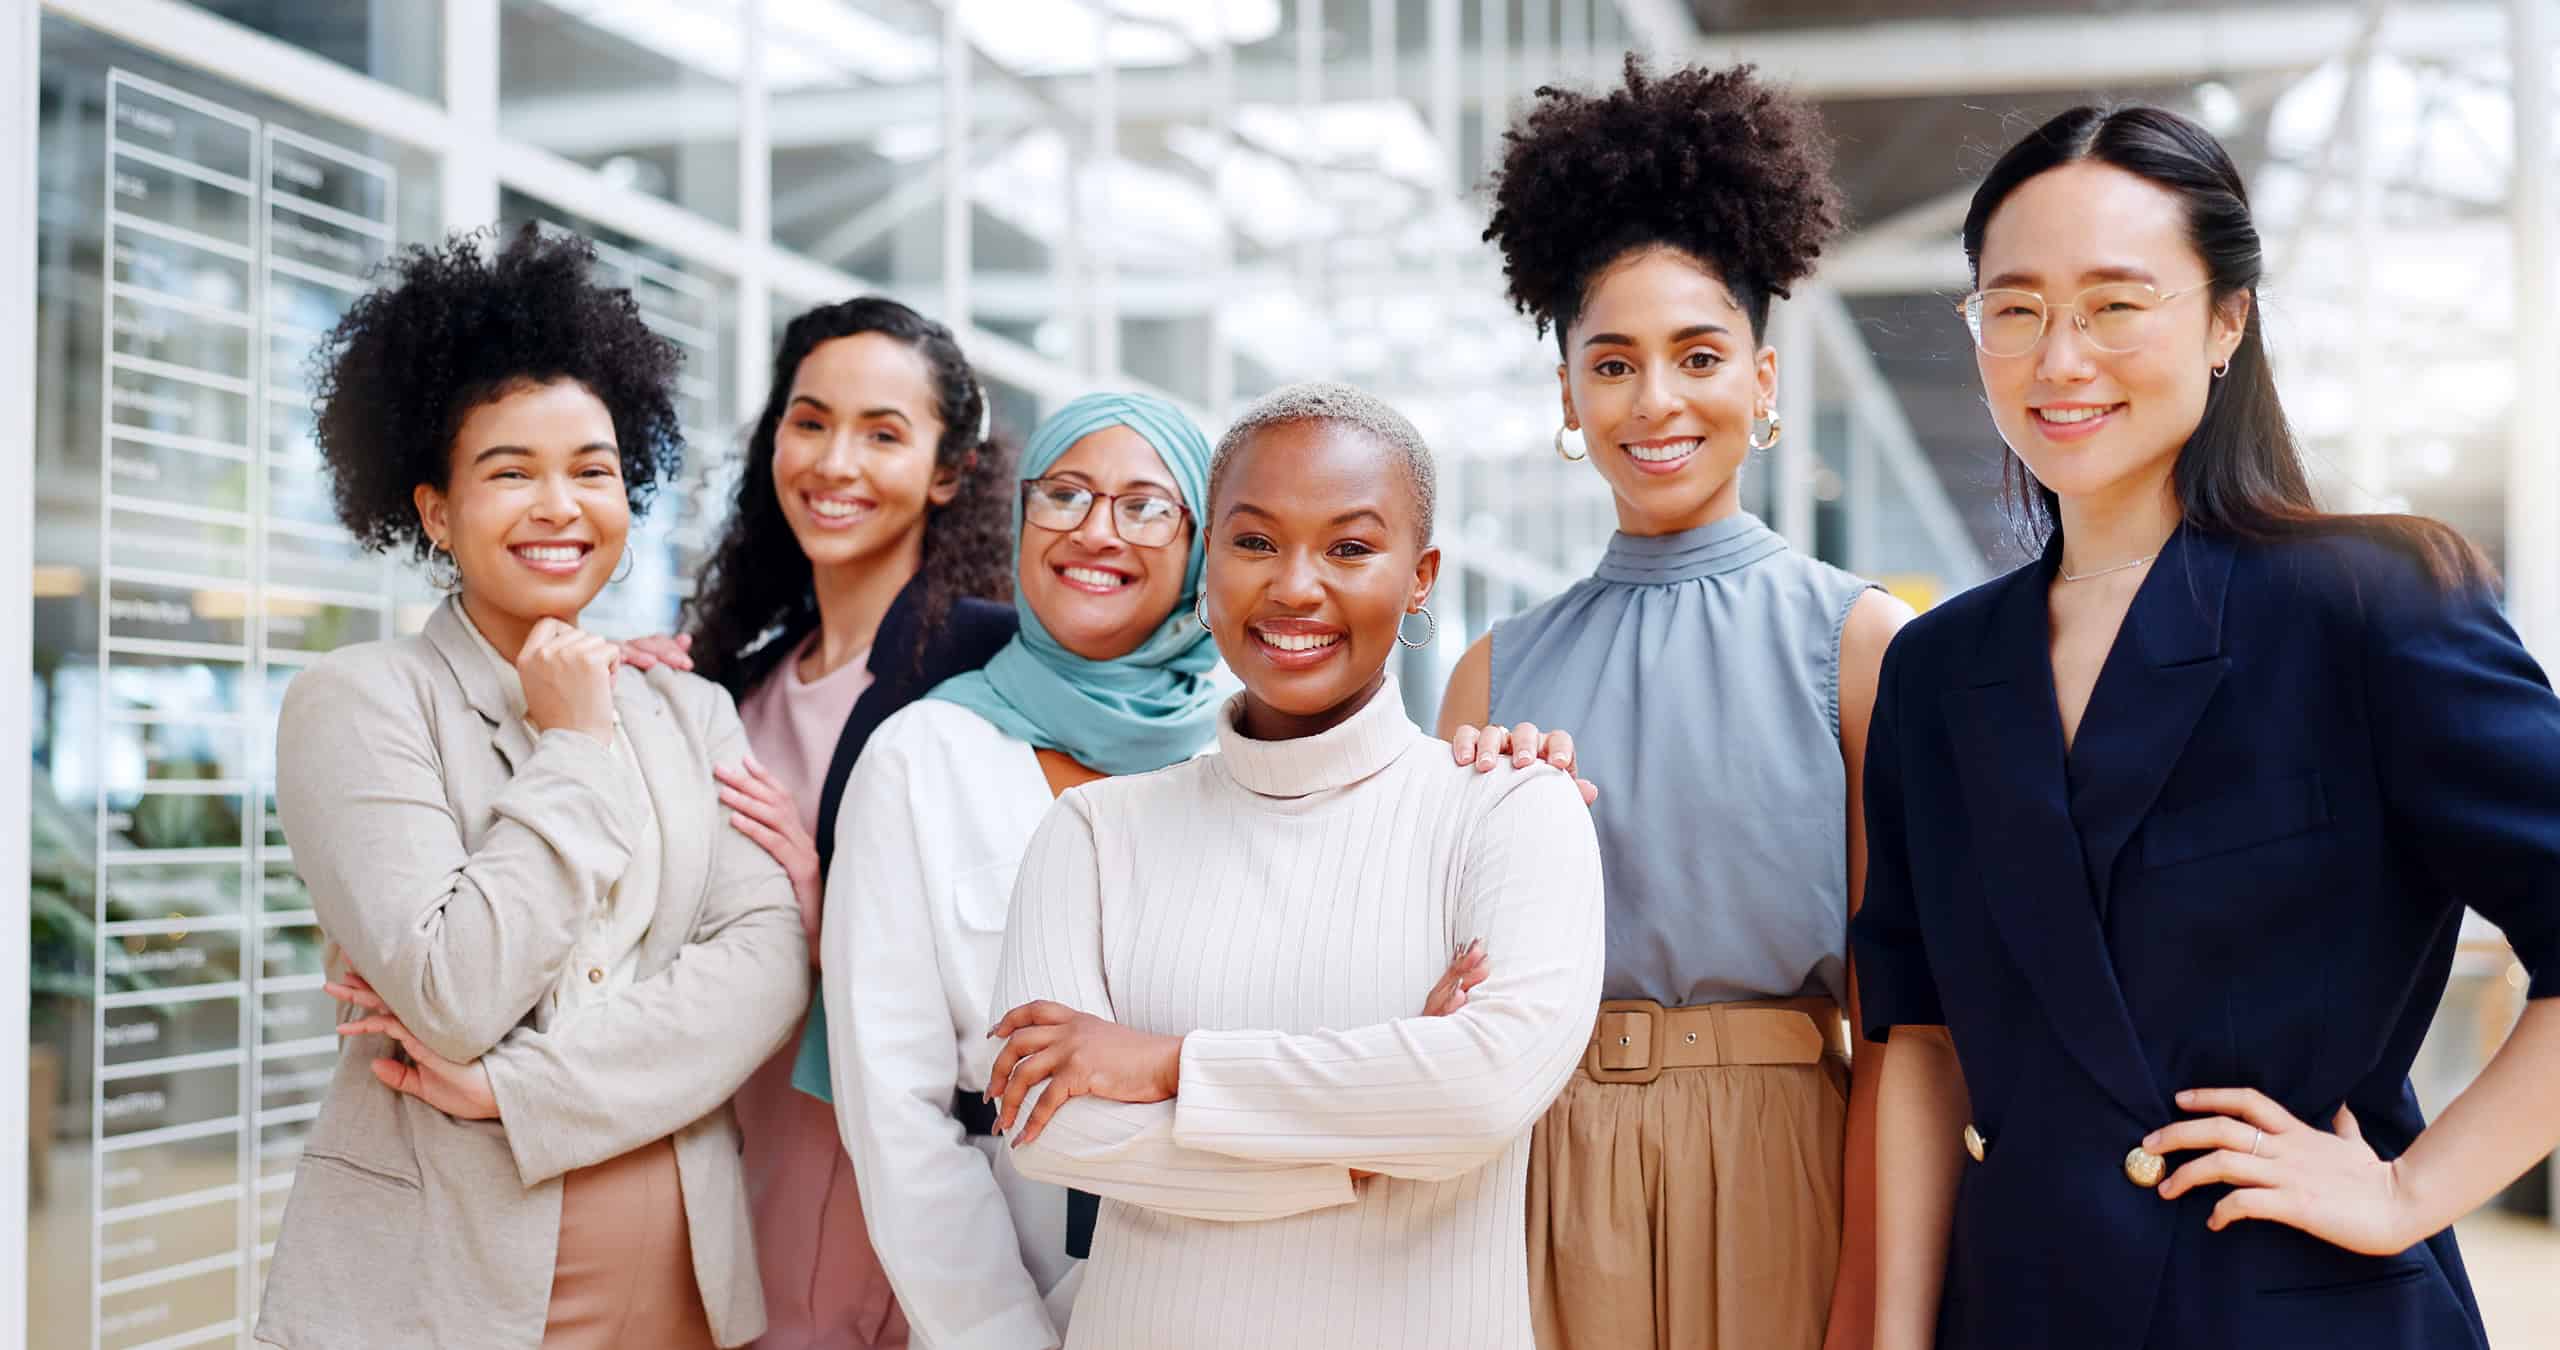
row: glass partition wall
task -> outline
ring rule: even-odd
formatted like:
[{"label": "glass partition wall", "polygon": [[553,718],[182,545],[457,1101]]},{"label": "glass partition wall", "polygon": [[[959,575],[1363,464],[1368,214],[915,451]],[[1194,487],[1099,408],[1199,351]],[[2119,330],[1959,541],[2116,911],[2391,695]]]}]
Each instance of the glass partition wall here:
[{"label": "glass partition wall", "polygon": [[[1449,664],[1492,623],[1583,575],[1614,523],[1598,476],[1553,455],[1555,348],[1505,305],[1479,192],[1507,117],[1542,82],[1607,80],[1658,5],[1596,0],[307,0],[39,0],[34,444],[23,483],[34,499],[27,1156],[29,1343],[49,1348],[245,1344],[268,1245],[333,1050],[312,913],[272,819],[272,718],[293,674],[336,645],[415,630],[436,594],[413,568],[361,554],[335,525],[310,442],[306,354],[387,252],[459,229],[534,219],[597,239],[608,271],[683,350],[687,470],[636,535],[633,571],[593,614],[600,630],[630,634],[671,625],[720,523],[778,328],[806,305],[882,290],[954,324],[988,380],[1000,431],[1018,441],[1045,409],[1095,386],[1161,389],[1216,427],[1236,404],[1294,378],[1353,379],[1407,409],[1442,456],[1448,562],[1436,643],[1400,658],[1412,711],[1428,719]],[[1804,546],[1927,602],[1982,577],[1984,554],[1870,350],[1892,344],[1848,280],[1803,288],[1772,327],[1791,382],[1787,441],[1745,470],[1748,504]]]}]

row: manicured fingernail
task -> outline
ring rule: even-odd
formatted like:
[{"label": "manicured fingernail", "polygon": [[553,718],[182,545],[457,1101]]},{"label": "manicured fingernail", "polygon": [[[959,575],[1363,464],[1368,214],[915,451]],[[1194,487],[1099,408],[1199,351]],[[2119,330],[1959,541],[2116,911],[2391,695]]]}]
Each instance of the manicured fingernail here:
[{"label": "manicured fingernail", "polygon": [[2176,1100],[2182,1103],[2193,1100],[2196,1095],[2195,1090],[2181,1090],[2176,1095]]}]

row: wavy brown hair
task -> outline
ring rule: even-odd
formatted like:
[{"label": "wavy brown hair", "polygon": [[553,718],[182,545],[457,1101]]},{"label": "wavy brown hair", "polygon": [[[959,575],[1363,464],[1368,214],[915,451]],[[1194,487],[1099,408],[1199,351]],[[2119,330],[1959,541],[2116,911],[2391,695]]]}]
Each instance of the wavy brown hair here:
[{"label": "wavy brown hair", "polygon": [[[818,623],[812,568],[783,511],[773,476],[777,434],[801,364],[820,344],[871,332],[902,341],[918,353],[929,372],[943,429],[936,451],[937,467],[961,471],[961,488],[948,504],[928,506],[920,575],[923,581],[921,625],[928,638],[943,623],[955,598],[966,596],[1005,602],[1012,596],[1011,454],[993,435],[986,392],[949,329],[895,300],[868,296],[813,308],[790,321],[775,355],[768,398],[752,430],[727,525],[685,614],[697,671],[741,697]],[[919,642],[911,658],[921,662],[927,642]]]}]

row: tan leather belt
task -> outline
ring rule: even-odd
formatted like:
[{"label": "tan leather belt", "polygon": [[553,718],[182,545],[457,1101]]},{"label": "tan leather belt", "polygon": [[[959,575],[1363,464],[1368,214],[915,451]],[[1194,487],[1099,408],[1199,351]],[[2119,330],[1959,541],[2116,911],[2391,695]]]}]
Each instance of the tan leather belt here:
[{"label": "tan leather belt", "polygon": [[1581,1069],[1599,1083],[1652,1083],[1665,1068],[1819,1063],[1826,1054],[1845,1054],[1845,1029],[1834,1002],[1822,997],[1718,1003],[1669,1008],[1648,1000],[1604,1000]]}]

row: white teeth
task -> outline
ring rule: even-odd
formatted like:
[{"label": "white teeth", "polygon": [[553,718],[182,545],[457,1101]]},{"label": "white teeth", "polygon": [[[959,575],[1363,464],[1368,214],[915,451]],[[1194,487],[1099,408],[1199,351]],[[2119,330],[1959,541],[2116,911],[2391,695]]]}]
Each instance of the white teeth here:
[{"label": "white teeth", "polygon": [[2038,409],[2038,414],[2043,420],[2058,424],[2075,424],[2091,420],[2113,410],[2111,407],[2083,407],[2070,409],[2056,408]]},{"label": "white teeth", "polygon": [[544,563],[576,563],[582,555],[582,550],[574,546],[524,546],[515,550],[519,556],[531,562]]},{"label": "white teeth", "polygon": [[1062,574],[1066,579],[1083,584],[1116,587],[1128,584],[1130,579],[1114,572],[1085,567],[1069,566],[1061,569]]},{"label": "white teeth", "polygon": [[1290,652],[1300,652],[1316,650],[1334,645],[1341,640],[1341,634],[1278,634],[1256,629],[1256,635],[1259,640],[1279,650]]},{"label": "white teeth", "polygon": [[1701,442],[1696,438],[1686,438],[1663,445],[1652,446],[1629,444],[1624,447],[1629,456],[1642,462],[1657,463],[1673,461],[1693,453]]},{"label": "white teeth", "polygon": [[849,519],[861,513],[864,508],[860,503],[822,498],[807,498],[808,502],[814,514],[826,520],[840,520]]}]

